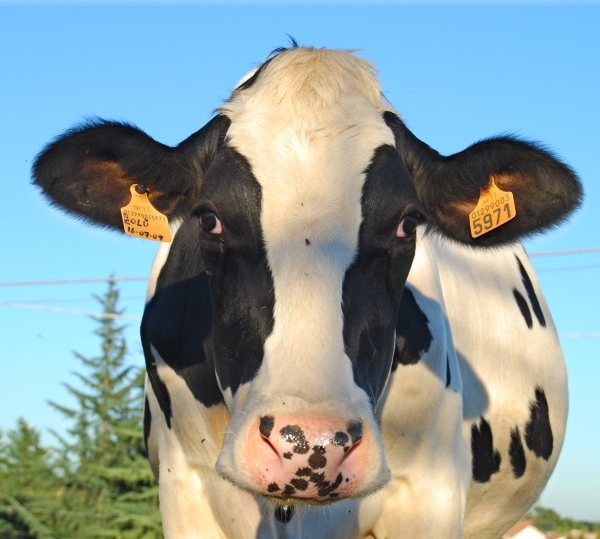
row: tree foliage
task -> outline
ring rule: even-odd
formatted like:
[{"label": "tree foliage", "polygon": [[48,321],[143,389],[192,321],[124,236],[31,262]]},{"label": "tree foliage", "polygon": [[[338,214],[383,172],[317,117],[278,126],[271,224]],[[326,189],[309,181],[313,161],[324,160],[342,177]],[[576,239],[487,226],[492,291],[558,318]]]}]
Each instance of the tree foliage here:
[{"label": "tree foliage", "polygon": [[94,333],[99,338],[99,353],[92,357],[74,353],[82,368],[74,373],[78,383],[65,385],[75,404],[71,407],[49,402],[71,424],[65,436],[56,435],[57,447],[50,449],[41,447],[39,434],[23,420],[0,443],[0,539],[16,537],[45,539],[52,537],[84,539],[92,538],[151,539],[162,537],[158,505],[158,490],[146,459],[141,427],[143,403],[143,371],[126,363],[127,347],[123,334],[124,328],[117,323],[117,317],[123,312],[118,308],[119,292],[113,281],[109,281],[108,289],[103,296],[96,296],[105,316],[96,318],[98,326]]},{"label": "tree foliage", "polygon": [[567,517],[562,517],[554,510],[540,506],[536,506],[524,517],[529,520],[533,520],[534,525],[542,531],[554,531],[562,533],[567,533],[572,530],[596,531],[600,531],[600,522],[580,521]]}]

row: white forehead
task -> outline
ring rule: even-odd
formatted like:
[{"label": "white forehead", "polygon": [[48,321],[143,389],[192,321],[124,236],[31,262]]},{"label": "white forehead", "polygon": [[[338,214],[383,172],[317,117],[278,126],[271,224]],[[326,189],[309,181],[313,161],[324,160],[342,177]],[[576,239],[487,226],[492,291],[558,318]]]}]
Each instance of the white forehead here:
[{"label": "white forehead", "polygon": [[263,235],[268,246],[275,247],[278,241],[301,237],[318,242],[342,241],[354,252],[360,221],[360,201],[365,171],[372,157],[374,149],[383,144],[394,144],[393,134],[382,119],[382,112],[391,108],[382,97],[374,67],[367,61],[345,51],[304,48],[296,48],[284,52],[270,62],[250,88],[235,93],[221,110],[232,121],[227,135],[228,143],[248,159],[255,177],[261,186]]},{"label": "white forehead", "polygon": [[[361,218],[361,199],[366,170],[378,146],[395,143],[393,134],[382,119],[382,112],[393,109],[383,99],[373,66],[367,61],[344,51],[295,48],[280,54],[267,65],[249,88],[236,92],[220,111],[232,120],[226,140],[247,159],[261,188],[261,226],[275,293],[274,330],[265,343],[265,354],[261,372],[265,380],[273,379],[278,391],[286,391],[282,386],[287,379],[292,392],[299,378],[317,400],[331,394],[331,379],[337,380],[340,392],[352,392],[353,382],[350,362],[345,353],[343,339],[342,292],[345,273],[356,255]],[[278,372],[282,365],[296,373],[292,377]]]}]

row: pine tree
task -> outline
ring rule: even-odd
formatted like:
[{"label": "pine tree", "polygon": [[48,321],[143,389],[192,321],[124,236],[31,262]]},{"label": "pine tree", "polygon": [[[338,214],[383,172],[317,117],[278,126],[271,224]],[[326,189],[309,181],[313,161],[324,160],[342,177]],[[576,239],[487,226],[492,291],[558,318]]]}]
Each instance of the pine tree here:
[{"label": "pine tree", "polygon": [[55,537],[47,524],[58,504],[57,498],[59,479],[54,472],[50,451],[41,445],[39,432],[28,425],[24,419],[19,419],[16,428],[8,432],[6,439],[0,435],[0,538],[47,539]]},{"label": "pine tree", "polygon": [[61,447],[61,471],[65,487],[60,500],[64,514],[57,516],[55,530],[60,537],[86,538],[103,537],[130,539],[153,539],[162,536],[157,499],[157,489],[145,455],[141,424],[143,399],[143,372],[126,364],[127,348],[123,334],[124,327],[118,325],[117,318],[123,311],[118,309],[119,292],[113,281],[109,281],[108,291],[102,296],[96,296],[105,315],[96,319],[99,326],[94,333],[100,338],[100,353],[94,357],[86,357],[78,352],[74,355],[82,364],[84,371],[75,373],[82,387],[64,384],[68,391],[75,399],[78,406],[71,408],[50,402],[53,407],[73,423],[66,437],[58,437]]}]

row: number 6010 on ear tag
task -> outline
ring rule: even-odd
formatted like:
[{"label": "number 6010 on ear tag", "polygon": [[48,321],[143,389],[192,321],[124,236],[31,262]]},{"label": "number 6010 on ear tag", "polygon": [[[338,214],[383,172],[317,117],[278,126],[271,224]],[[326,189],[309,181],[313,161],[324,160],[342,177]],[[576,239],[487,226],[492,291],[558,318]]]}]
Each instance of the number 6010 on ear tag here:
[{"label": "number 6010 on ear tag", "polygon": [[168,220],[166,216],[155,209],[150,202],[146,192],[140,194],[136,191],[137,183],[130,187],[131,199],[129,203],[121,209],[124,231],[128,235],[144,239],[163,242],[171,242],[171,237]]}]

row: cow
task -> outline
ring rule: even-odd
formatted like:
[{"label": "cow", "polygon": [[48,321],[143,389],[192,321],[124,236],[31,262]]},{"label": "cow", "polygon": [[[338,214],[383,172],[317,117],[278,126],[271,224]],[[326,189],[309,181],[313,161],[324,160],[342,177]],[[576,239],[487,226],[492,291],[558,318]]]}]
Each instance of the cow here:
[{"label": "cow", "polygon": [[[54,205],[92,224],[123,231],[122,209],[129,204],[135,187],[168,222],[171,239],[160,244],[151,272],[141,334],[147,372],[144,431],[150,463],[158,482],[164,531],[167,539],[277,539],[440,538],[498,539],[536,500],[556,464],[564,437],[568,404],[565,368],[558,337],[533,269],[519,240],[562,223],[582,201],[582,188],[574,171],[541,145],[508,135],[482,140],[454,155],[443,156],[418,139],[384,98],[372,63],[350,52],[297,46],[277,50],[242,80],[205,126],[175,147],[162,145],[131,124],[96,119],[70,129],[43,149],[33,164],[33,181]],[[483,195],[491,197],[491,209],[480,208]],[[500,199],[506,223],[495,214]]]}]

